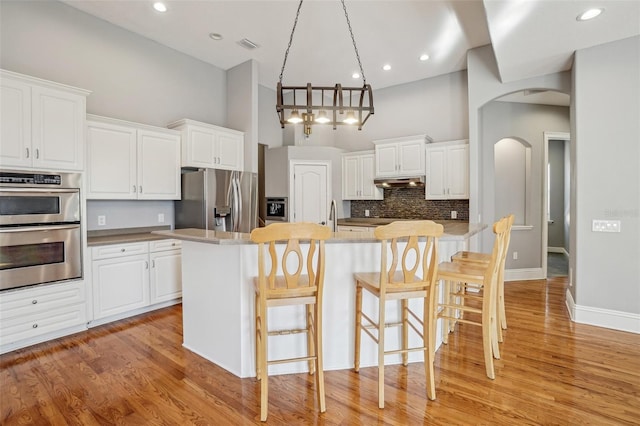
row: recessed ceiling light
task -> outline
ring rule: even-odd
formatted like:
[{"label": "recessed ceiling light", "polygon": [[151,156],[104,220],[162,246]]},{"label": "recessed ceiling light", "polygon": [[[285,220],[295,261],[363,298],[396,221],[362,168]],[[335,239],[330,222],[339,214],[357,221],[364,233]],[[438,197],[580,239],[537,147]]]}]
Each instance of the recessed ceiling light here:
[{"label": "recessed ceiling light", "polygon": [[222,40],[223,38],[223,36],[221,34],[217,33],[210,33],[209,36],[211,39],[216,40]]},{"label": "recessed ceiling light", "polygon": [[423,54],[419,57],[420,61],[425,61],[429,59],[429,55],[427,54]]},{"label": "recessed ceiling light", "polygon": [[604,10],[603,8],[594,8],[586,11],[579,15],[575,18],[579,21],[586,21],[595,18],[601,14]]},{"label": "recessed ceiling light", "polygon": [[357,79],[360,78],[360,74],[356,72],[357,73],[353,73],[352,76],[353,79]]},{"label": "recessed ceiling light", "polygon": [[387,71],[391,69],[391,65],[387,64],[386,64],[383,67],[382,66],[383,70]]},{"label": "recessed ceiling light", "polygon": [[161,12],[166,12],[167,10],[167,8],[165,4],[161,2],[155,2],[153,5],[153,7],[156,11]]}]

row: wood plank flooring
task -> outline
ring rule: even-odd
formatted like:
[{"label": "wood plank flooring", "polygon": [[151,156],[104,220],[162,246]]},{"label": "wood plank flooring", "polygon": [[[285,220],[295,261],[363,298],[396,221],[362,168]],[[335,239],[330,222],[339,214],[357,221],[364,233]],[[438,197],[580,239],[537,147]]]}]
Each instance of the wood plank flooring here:
[{"label": "wood plank flooring", "polygon": [[[327,413],[317,413],[312,377],[305,374],[270,377],[269,424],[308,425],[414,425],[418,424],[467,425],[483,424],[564,425],[590,424],[601,425],[640,424],[640,335],[572,323],[569,319],[564,304],[566,277],[547,280],[507,283],[505,296],[509,326],[501,347],[502,359],[496,362],[496,380],[485,377],[479,329],[461,325],[436,355],[436,401],[426,399],[424,370],[421,364],[386,367],[386,406],[382,411],[377,408],[377,368],[365,368],[358,374],[348,370],[326,372]],[[240,379],[181,347],[181,306],[176,306],[0,356],[0,424],[5,425],[185,425],[242,425],[259,424],[259,384],[254,378]]]}]

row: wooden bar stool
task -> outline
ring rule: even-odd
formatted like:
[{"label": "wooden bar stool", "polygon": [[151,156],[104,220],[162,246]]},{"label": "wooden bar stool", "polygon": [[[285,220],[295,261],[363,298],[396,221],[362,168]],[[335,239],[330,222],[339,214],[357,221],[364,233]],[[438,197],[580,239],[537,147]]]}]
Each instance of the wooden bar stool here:
[{"label": "wooden bar stool", "polygon": [[[498,286],[496,293],[497,298],[498,320],[499,318],[497,334],[499,343],[503,341],[503,337],[502,330],[507,328],[506,314],[504,298],[504,273],[506,260],[510,239],[511,230],[515,219],[515,215],[511,214],[505,217],[509,219],[506,237],[503,242],[505,245],[502,259],[500,264]],[[491,258],[491,253],[486,253],[466,251],[461,251],[454,254],[450,259],[454,262],[466,263],[470,265],[477,265],[483,267],[487,267]]]},{"label": "wooden bar stool", "polygon": [[[458,322],[480,326],[482,331],[483,348],[486,372],[489,378],[494,379],[495,375],[493,363],[493,358],[500,359],[497,332],[497,299],[495,292],[497,291],[500,265],[504,250],[509,221],[509,217],[505,217],[493,224],[493,230],[496,236],[490,260],[487,266],[469,264],[458,262],[441,262],[438,267],[437,279],[442,281],[443,293],[443,299],[436,310],[436,317],[444,319],[446,327],[442,342],[447,343],[447,334],[452,328],[451,323]],[[467,312],[479,315],[479,320],[473,320],[462,314]],[[470,293],[466,291],[470,287],[475,287],[481,289],[481,293]],[[480,307],[467,304],[467,300],[479,302]]]},{"label": "wooden bar stool", "polygon": [[[408,352],[419,351],[424,352],[424,364],[427,386],[427,395],[430,400],[435,399],[435,383],[433,366],[435,341],[434,306],[431,292],[435,289],[435,280],[438,262],[438,238],[443,234],[443,226],[431,221],[400,221],[375,228],[374,235],[381,243],[381,255],[380,272],[355,273],[356,292],[355,345],[354,371],[359,372],[361,332],[363,331],[378,344],[378,396],[379,408],[384,408],[384,355],[401,353],[403,365],[408,364]],[[385,351],[385,328],[393,325],[402,327],[402,349]],[[378,298],[378,320],[374,321],[371,317],[362,312],[362,293],[363,289]],[[385,305],[388,300],[401,300],[401,319],[399,323],[389,324],[385,323]],[[423,315],[418,315],[409,308],[408,299],[423,298]],[[418,347],[408,348],[410,326],[422,339],[422,345]],[[398,244],[401,240],[407,243],[401,255],[398,251]],[[420,248],[419,239],[425,239],[424,250]],[[387,261],[390,244],[391,263]]]},{"label": "wooden bar stool", "polygon": [[[268,412],[268,365],[302,361],[309,361],[309,374],[315,374],[317,399],[321,413],[326,411],[325,403],[322,346],[322,308],[325,262],[324,241],[332,234],[329,227],[311,223],[282,223],[254,229],[251,233],[251,240],[258,244],[258,275],[255,281],[256,356],[256,376],[261,382],[261,392],[260,413],[261,421],[266,421]],[[293,333],[307,333],[307,356],[274,360],[268,360],[268,336]],[[290,305],[305,305],[306,327],[300,329],[268,331],[268,308]],[[283,250],[279,250],[275,242],[287,242]],[[303,251],[301,242],[308,243],[308,249]],[[265,260],[265,252],[267,247],[270,261]],[[278,275],[279,267],[283,272]]]}]

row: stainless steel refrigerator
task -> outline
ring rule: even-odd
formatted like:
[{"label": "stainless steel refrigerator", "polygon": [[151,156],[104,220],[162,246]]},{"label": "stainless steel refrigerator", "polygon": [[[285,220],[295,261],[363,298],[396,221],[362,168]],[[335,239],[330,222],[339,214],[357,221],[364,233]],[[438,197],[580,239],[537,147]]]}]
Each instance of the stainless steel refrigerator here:
[{"label": "stainless steel refrigerator", "polygon": [[182,199],[175,202],[175,229],[191,228],[248,233],[257,226],[258,208],[258,190],[256,173],[209,169],[182,169]]}]

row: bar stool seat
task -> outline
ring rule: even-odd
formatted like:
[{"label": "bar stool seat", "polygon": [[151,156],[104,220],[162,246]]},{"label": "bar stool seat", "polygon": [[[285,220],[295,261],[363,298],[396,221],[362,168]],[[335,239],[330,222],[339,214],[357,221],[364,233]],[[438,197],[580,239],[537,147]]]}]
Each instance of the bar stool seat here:
[{"label": "bar stool seat", "polygon": [[[408,365],[408,353],[414,351],[423,351],[428,399],[435,399],[434,359],[435,335],[433,294],[438,261],[437,245],[438,239],[443,233],[443,226],[431,221],[398,221],[375,229],[374,234],[381,243],[381,256],[380,271],[358,273],[354,275],[356,287],[355,349],[354,362],[355,372],[359,371],[361,334],[363,331],[377,343],[378,355],[378,407],[384,409],[384,356],[391,354],[401,354],[403,365]],[[390,326],[402,326],[401,349],[385,350],[385,329]],[[364,313],[362,307],[363,289],[378,299],[378,316],[377,320]],[[401,321],[391,324],[386,321],[385,303],[391,300],[400,300],[401,314]],[[423,298],[423,314],[417,314],[409,308],[408,299]],[[423,342],[420,346],[409,348],[409,328],[416,332]],[[399,253],[398,241],[407,241],[403,253]],[[423,250],[419,244],[419,239],[425,239]]]},{"label": "bar stool seat", "polygon": [[[312,223],[280,223],[254,229],[251,233],[251,240],[258,244],[258,275],[255,279],[256,375],[261,384],[260,415],[261,421],[266,421],[268,413],[268,365],[293,362],[309,361],[309,374],[315,374],[317,400],[320,412],[326,412],[324,385],[322,338],[322,309],[325,263],[324,242],[331,234],[330,228]],[[294,333],[307,333],[307,355],[292,358],[273,360],[268,359],[268,337]],[[291,305],[301,305],[305,307],[306,327],[272,331],[268,329],[268,310],[272,308]],[[301,242],[308,244],[307,250],[302,250]],[[282,244],[278,247],[278,242],[286,242],[286,246]],[[270,262],[264,260],[268,255]]]}]

